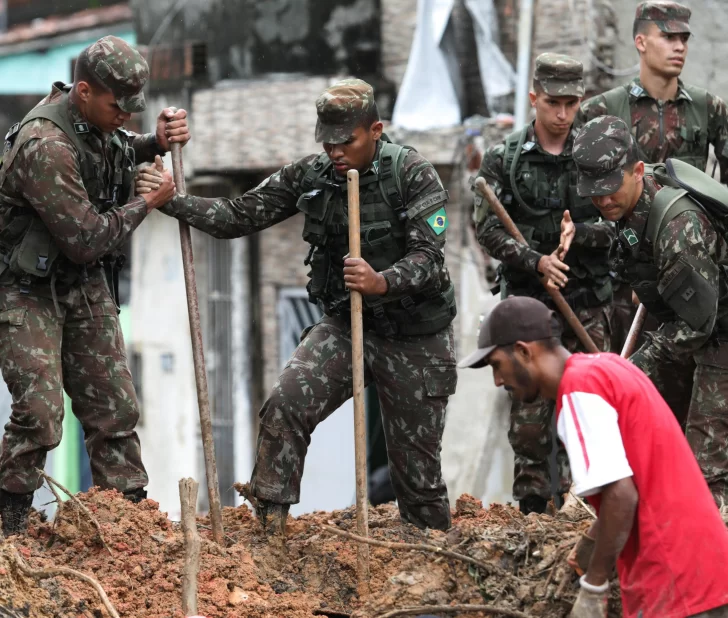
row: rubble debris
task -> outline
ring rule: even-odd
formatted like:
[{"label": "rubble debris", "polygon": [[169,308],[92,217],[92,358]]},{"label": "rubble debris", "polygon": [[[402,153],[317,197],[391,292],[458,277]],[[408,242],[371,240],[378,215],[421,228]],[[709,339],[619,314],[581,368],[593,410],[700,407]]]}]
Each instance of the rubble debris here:
[{"label": "rubble debris", "polygon": [[[592,519],[579,504],[551,515],[523,515],[510,505],[493,505],[485,510],[475,498],[465,495],[457,500],[450,532],[423,531],[402,522],[393,503],[370,509],[370,536],[385,543],[435,546],[472,558],[474,565],[439,554],[371,546],[371,594],[362,600],[357,597],[356,541],[328,531],[326,525],[348,533],[356,533],[355,508],[289,517],[287,544],[269,542],[249,507],[224,508],[223,516],[228,546],[222,547],[213,542],[207,518],[197,518],[202,543],[198,592],[198,613],[211,618],[230,618],[243,615],[249,618],[308,618],[315,616],[374,618],[402,609],[424,606],[478,605],[499,608],[506,614],[550,618],[566,618],[577,591],[577,576],[565,565],[565,556]],[[65,565],[97,579],[120,615],[154,618],[181,618],[181,583],[185,552],[181,525],[171,522],[152,499],[133,504],[117,492],[93,490],[77,496],[96,519],[113,556],[104,549],[95,526],[69,502],[63,504],[56,526],[32,513],[28,536],[10,539],[33,570]],[[13,567],[8,542],[0,546],[0,606],[14,607],[33,618],[107,615],[96,593],[86,583],[62,577],[36,582]],[[610,598],[610,618],[620,617],[619,591],[615,584]],[[497,614],[474,611],[438,615],[483,617]]]}]

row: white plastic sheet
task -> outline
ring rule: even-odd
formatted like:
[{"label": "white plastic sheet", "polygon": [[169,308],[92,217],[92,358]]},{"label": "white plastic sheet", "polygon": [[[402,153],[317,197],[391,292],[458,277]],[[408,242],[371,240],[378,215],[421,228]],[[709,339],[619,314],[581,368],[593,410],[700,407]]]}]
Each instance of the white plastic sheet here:
[{"label": "white plastic sheet", "polygon": [[472,17],[474,24],[477,49],[481,80],[484,86],[486,101],[491,112],[504,110],[494,110],[493,105],[495,98],[507,95],[514,90],[516,77],[514,69],[505,57],[496,43],[497,33],[497,16],[494,5],[493,0],[465,0],[465,4]]},{"label": "white plastic sheet", "polygon": [[[425,130],[461,124],[461,107],[456,85],[460,83],[459,77],[451,74],[452,67],[458,67],[453,44],[444,44],[443,38],[454,6],[454,0],[418,0],[417,24],[407,67],[393,113],[393,124],[411,130]],[[497,17],[492,0],[465,0],[465,4],[473,19],[480,72],[488,104],[491,110],[494,99],[514,91],[515,72],[496,44]]]},{"label": "white plastic sheet", "polygon": [[418,0],[417,24],[407,67],[394,109],[392,121],[395,125],[412,130],[423,130],[456,125],[461,122],[460,105],[440,43],[452,11],[454,0]]}]

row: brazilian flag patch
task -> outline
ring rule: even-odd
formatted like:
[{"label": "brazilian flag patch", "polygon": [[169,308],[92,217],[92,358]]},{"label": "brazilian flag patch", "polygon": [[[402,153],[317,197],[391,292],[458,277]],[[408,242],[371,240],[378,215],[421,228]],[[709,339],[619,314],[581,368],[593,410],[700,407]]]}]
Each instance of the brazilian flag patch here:
[{"label": "brazilian flag patch", "polygon": [[446,208],[442,207],[427,219],[427,222],[433,230],[438,236],[444,232],[447,228],[449,224],[445,209]]}]

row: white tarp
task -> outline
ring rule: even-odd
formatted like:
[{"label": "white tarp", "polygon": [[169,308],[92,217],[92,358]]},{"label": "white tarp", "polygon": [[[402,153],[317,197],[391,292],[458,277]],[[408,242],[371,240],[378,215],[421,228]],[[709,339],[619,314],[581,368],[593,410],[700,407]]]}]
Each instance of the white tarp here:
[{"label": "white tarp", "polygon": [[413,130],[421,130],[458,125],[461,120],[460,105],[440,43],[452,11],[454,0],[418,0],[417,24],[407,67],[394,109],[392,121],[394,125]]},{"label": "white tarp", "polygon": [[[394,125],[411,130],[425,130],[461,124],[461,108],[455,84],[460,82],[459,77],[451,75],[451,67],[458,67],[458,62],[453,45],[443,39],[454,5],[454,0],[418,0],[417,24],[407,67],[394,109],[392,121]],[[513,90],[515,79],[515,72],[494,42],[494,37],[497,19],[492,0],[464,0],[473,19],[478,58],[482,81],[489,106],[495,98],[507,94]]]},{"label": "white tarp", "polygon": [[514,91],[516,76],[514,69],[505,57],[494,40],[497,36],[497,16],[494,5],[493,0],[465,0],[465,4],[473,18],[481,80],[484,86],[485,94],[489,109],[493,111],[494,98],[506,95]]}]

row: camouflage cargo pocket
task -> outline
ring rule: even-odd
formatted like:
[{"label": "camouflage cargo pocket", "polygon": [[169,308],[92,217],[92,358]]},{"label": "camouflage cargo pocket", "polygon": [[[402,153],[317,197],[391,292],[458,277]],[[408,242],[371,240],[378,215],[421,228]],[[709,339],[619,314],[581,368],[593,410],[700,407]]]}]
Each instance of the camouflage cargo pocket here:
[{"label": "camouflage cargo pocket", "polygon": [[47,335],[39,326],[35,331],[31,327],[31,318],[26,307],[16,307],[0,312],[0,354],[2,358],[3,374],[7,369],[11,372],[15,371],[20,375],[39,373],[48,368],[51,362],[52,353],[48,348],[52,344]]}]

